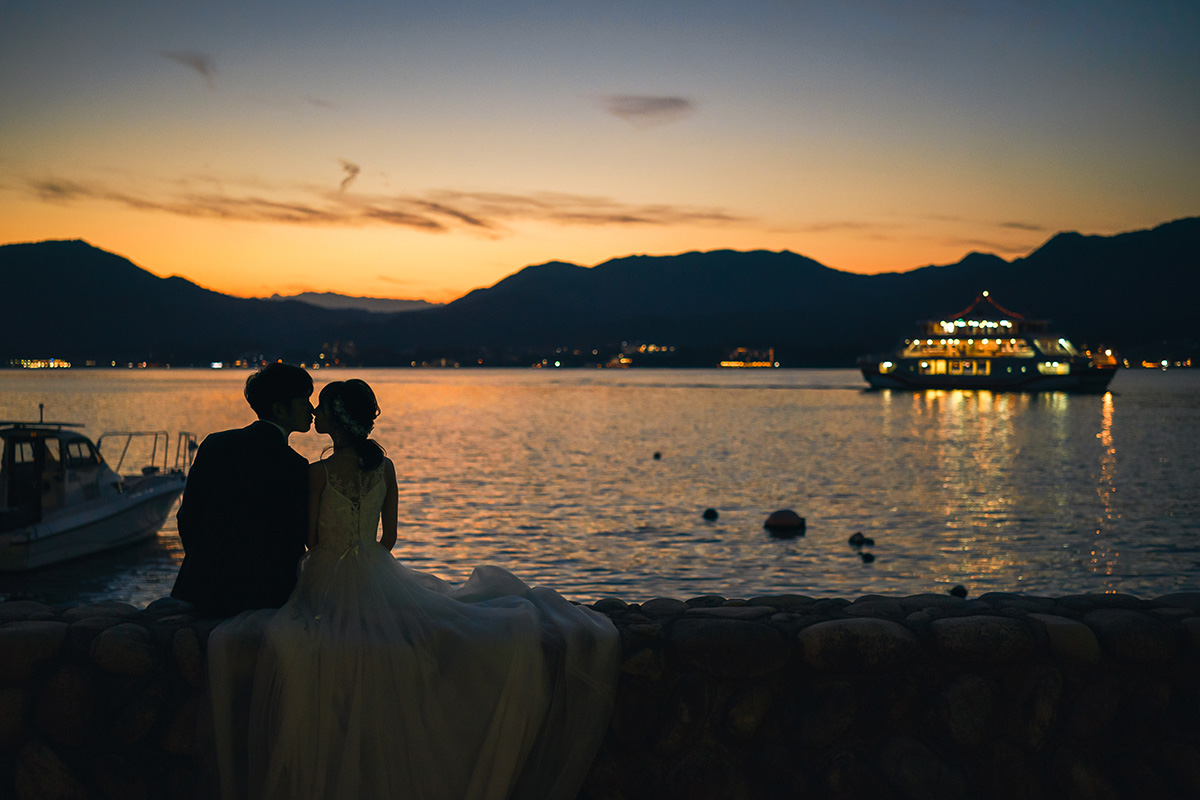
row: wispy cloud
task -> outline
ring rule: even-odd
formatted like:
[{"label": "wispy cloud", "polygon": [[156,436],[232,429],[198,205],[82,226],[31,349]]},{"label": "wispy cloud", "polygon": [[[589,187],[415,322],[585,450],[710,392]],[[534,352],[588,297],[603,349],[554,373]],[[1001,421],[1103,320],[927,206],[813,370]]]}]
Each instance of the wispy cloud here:
[{"label": "wispy cloud", "polygon": [[879,226],[875,224],[861,221],[841,220],[834,221],[818,222],[799,226],[797,230],[810,233],[821,233],[845,231],[856,231],[869,230]]},{"label": "wispy cloud", "polygon": [[215,89],[215,69],[213,59],[207,54],[195,51],[159,51],[159,55],[194,70],[203,78],[210,89]]},{"label": "wispy cloud", "polygon": [[374,279],[381,282],[401,286],[425,285],[424,282],[411,280],[411,279],[398,278],[394,276],[382,274],[376,274]]},{"label": "wispy cloud", "polygon": [[900,226],[894,223],[884,223],[872,221],[842,219],[800,223],[791,223],[771,227],[769,232],[790,235],[813,235],[834,234],[851,232],[860,240],[889,241],[895,238],[894,231]]},{"label": "wispy cloud", "polygon": [[568,226],[642,226],[717,225],[748,221],[723,209],[664,204],[630,204],[603,197],[545,192],[522,194],[442,190],[421,195],[364,195],[344,193],[344,189],[357,174],[356,165],[342,162],[347,174],[337,192],[310,187],[266,187],[259,184],[247,185],[240,194],[214,185],[211,180],[198,181],[203,190],[192,190],[196,183],[186,181],[170,185],[171,189],[160,193],[119,191],[102,184],[60,179],[26,181],[26,190],[45,202],[64,204],[83,201],[109,202],[139,210],[191,217],[318,226],[350,227],[376,224],[433,232],[468,230],[491,236],[503,235],[512,225],[534,222]]},{"label": "wispy cloud", "polygon": [[629,204],[602,197],[545,192],[525,194],[448,192],[442,192],[435,195],[440,201],[458,208],[469,208],[482,220],[518,220],[525,219],[571,225],[642,225],[717,224],[746,221],[742,218],[720,209],[710,209],[664,204]]},{"label": "wispy cloud", "polygon": [[673,122],[687,117],[696,110],[696,104],[690,99],[674,96],[623,95],[605,95],[597,98],[598,103],[605,111],[638,127],[645,127]]},{"label": "wispy cloud", "polygon": [[958,215],[934,214],[928,214],[922,218],[937,222],[960,224],[966,224],[976,228],[993,226],[1005,229],[1029,232],[1041,232],[1047,230],[1046,226],[1020,221],[1003,221],[997,222],[993,219],[970,218]]},{"label": "wispy cloud", "polygon": [[1043,232],[1047,230],[1044,226],[1035,224],[1013,221],[999,223],[1000,227],[1004,228],[1030,232]]},{"label": "wispy cloud", "polygon": [[43,181],[31,181],[28,186],[38,198],[50,202],[67,202],[78,198],[91,196],[91,190],[81,184],[65,180],[51,179]]},{"label": "wispy cloud", "polygon": [[990,253],[1001,253],[1008,254],[1029,252],[1034,248],[1026,244],[1016,245],[1004,242],[979,239],[959,238],[946,240],[945,244],[955,247],[966,247],[979,252]]},{"label": "wispy cloud", "polygon": [[[1011,255],[1031,252],[1037,245],[1026,242],[1015,243],[998,239],[987,239],[979,238],[959,237],[946,239],[945,244],[957,247],[966,247],[982,252]],[[1009,221],[993,222],[980,222],[979,226],[994,226],[1005,231],[1016,231],[1022,233],[1041,233],[1047,230],[1046,226],[1020,221]]]},{"label": "wispy cloud", "polygon": [[340,160],[340,164],[346,174],[339,187],[339,192],[344,192],[349,185],[353,182],[360,172],[361,168],[355,164],[345,160]]}]

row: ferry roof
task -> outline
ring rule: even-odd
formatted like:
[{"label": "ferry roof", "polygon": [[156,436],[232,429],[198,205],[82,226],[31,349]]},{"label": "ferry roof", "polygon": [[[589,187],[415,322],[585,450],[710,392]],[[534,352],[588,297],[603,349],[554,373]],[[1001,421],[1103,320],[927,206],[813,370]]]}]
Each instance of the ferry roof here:
[{"label": "ferry roof", "polygon": [[1020,335],[1047,332],[1048,322],[1044,320],[1031,320],[1022,315],[1005,308],[992,299],[988,291],[983,291],[966,309],[949,316],[934,320],[926,320],[918,324],[926,331],[925,335],[934,335],[954,333],[966,327],[962,333],[988,335],[992,329],[1002,329],[1005,335]]},{"label": "ferry roof", "polygon": [[[984,291],[965,309],[955,314],[950,315],[948,319],[955,319],[966,318],[972,315],[981,316],[977,310],[981,306],[989,306],[1001,315],[999,317],[1018,321],[1027,321],[1026,317],[1001,306],[991,297],[989,291]],[[993,312],[984,310],[981,318],[990,319]]]}]

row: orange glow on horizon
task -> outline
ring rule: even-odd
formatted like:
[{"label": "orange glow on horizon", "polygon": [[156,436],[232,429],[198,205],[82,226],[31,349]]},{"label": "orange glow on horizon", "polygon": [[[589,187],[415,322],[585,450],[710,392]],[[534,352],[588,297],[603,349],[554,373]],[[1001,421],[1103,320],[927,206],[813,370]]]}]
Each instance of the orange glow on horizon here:
[{"label": "orange glow on horizon", "polygon": [[[493,238],[469,232],[430,233],[381,227],[326,227],[200,219],[126,209],[90,202],[86,207],[5,203],[0,228],[0,242],[8,243],[77,238],[125,258],[159,277],[178,275],[207,289],[239,297],[257,297],[305,292],[333,292],[345,295],[450,302],[477,288],[488,287],[528,266],[555,260],[591,266],[629,255],[673,255],[689,251],[734,250],[789,250],[835,269],[864,274],[911,270],[925,265],[954,263],[967,254],[969,247],[940,242],[936,227],[921,235],[904,238],[865,237],[852,230],[797,233],[750,226],[667,226],[658,228],[594,227],[531,223]],[[1001,257],[1021,256],[1041,243],[1035,241]]]}]

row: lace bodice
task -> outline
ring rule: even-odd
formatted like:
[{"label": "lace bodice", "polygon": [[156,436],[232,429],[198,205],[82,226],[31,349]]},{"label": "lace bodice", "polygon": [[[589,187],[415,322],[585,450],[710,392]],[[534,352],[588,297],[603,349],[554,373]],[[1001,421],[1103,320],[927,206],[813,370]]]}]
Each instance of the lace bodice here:
[{"label": "lace bodice", "polygon": [[375,543],[386,489],[383,479],[385,472],[383,464],[369,472],[355,470],[349,479],[322,462],[325,469],[326,487],[321,496],[317,524],[318,548],[331,547],[344,550],[362,543]]}]

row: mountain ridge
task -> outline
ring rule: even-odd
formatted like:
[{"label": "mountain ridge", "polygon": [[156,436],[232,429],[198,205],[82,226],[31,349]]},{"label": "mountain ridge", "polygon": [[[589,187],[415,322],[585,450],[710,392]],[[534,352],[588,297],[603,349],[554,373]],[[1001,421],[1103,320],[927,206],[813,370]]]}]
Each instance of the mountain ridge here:
[{"label": "mountain ridge", "polygon": [[293,301],[328,309],[356,309],[376,313],[401,313],[444,305],[423,300],[384,298],[364,296],[353,296],[332,292],[313,292],[309,291],[287,296],[276,293],[262,299],[274,302]]},{"label": "mountain ridge", "polygon": [[[785,365],[852,365],[855,355],[885,349],[911,331],[914,321],[956,311],[986,288],[1006,306],[1033,318],[1051,318],[1062,332],[1080,342],[1130,348],[1158,346],[1193,348],[1199,336],[1189,300],[1200,290],[1200,218],[1192,217],[1107,237],[1060,231],[1027,256],[1008,261],[993,254],[972,252],[956,263],[871,275],[843,272],[791,251],[692,251],[672,256],[628,255],[587,267],[556,260],[530,266],[444,305],[393,313],[320,307],[292,299],[237,298],[206,289],[180,277],[159,278],[123,258],[79,240],[0,245],[0,277],[11,296],[37,298],[38,302],[15,305],[0,324],[0,364],[16,358],[56,356],[76,361],[144,361],[179,364],[266,358],[308,362],[331,349],[353,364],[388,365],[443,359],[476,363],[526,363],[540,352],[620,348],[621,342],[655,342],[676,346],[681,364],[715,364],[714,355],[737,346],[774,348]],[[50,301],[59,324],[45,325]]]}]

